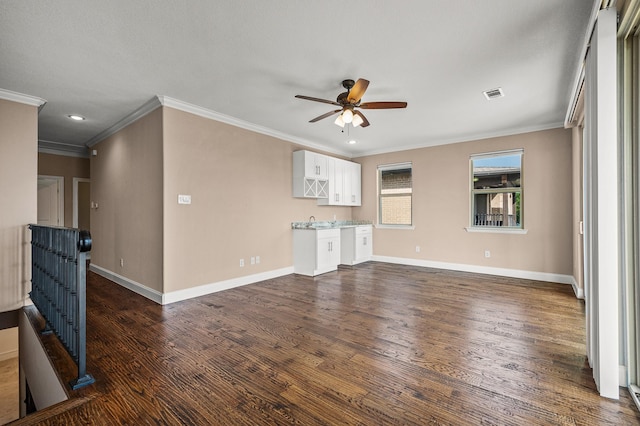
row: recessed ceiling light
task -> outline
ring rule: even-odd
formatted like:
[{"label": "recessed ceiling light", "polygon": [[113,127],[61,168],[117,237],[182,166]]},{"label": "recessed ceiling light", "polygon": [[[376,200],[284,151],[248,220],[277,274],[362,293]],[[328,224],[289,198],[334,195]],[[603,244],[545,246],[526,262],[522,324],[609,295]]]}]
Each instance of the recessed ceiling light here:
[{"label": "recessed ceiling light", "polygon": [[85,117],[75,114],[71,114],[67,115],[68,118],[77,121],[84,121],[85,119]]},{"label": "recessed ceiling light", "polygon": [[346,143],[351,144],[356,144],[356,141],[352,139],[353,140],[350,140]]}]

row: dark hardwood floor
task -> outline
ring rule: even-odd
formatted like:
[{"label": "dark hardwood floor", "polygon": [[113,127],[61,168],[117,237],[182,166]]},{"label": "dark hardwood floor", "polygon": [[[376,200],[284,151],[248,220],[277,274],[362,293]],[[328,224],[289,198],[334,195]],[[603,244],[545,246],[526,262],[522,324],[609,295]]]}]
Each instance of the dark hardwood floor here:
[{"label": "dark hardwood floor", "polygon": [[324,425],[446,424],[457,425],[640,425],[640,415],[624,388],[619,401],[599,398],[585,357],[584,303],[575,298],[571,286],[381,263],[369,263],[312,278],[291,275],[162,307],[90,272],[88,282],[88,369],[98,383],[71,394],[77,398],[23,419],[18,424],[61,424]]}]

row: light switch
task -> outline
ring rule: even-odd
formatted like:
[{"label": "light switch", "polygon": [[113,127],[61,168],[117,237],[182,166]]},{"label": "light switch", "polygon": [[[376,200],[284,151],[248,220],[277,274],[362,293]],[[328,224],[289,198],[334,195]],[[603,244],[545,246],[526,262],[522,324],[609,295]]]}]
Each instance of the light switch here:
[{"label": "light switch", "polygon": [[191,204],[191,195],[185,195],[179,194],[178,197],[178,204]]}]

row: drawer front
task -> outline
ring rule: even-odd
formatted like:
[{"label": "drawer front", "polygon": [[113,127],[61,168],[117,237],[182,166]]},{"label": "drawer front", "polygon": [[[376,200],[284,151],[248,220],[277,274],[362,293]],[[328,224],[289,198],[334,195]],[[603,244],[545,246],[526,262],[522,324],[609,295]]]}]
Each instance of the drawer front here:
[{"label": "drawer front", "polygon": [[323,238],[327,238],[340,237],[340,229],[338,228],[332,228],[330,229],[326,229],[316,230],[317,235],[316,233],[318,239]]},{"label": "drawer front", "polygon": [[372,232],[372,226],[370,225],[366,225],[364,226],[357,226],[356,229],[356,235],[369,234],[373,233]]}]

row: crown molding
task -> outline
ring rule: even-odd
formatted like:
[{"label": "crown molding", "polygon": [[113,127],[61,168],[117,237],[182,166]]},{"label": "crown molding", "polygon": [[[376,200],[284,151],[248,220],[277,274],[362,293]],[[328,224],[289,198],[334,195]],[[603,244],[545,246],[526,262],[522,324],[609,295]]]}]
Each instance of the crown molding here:
[{"label": "crown molding", "polygon": [[44,140],[38,140],[38,152],[42,153],[65,156],[83,158],[90,158],[89,150],[86,146],[82,145],[76,145],[59,142]]},{"label": "crown molding", "polygon": [[426,148],[444,145],[478,141],[486,139],[510,136],[540,131],[550,130],[564,128],[564,124],[560,122],[535,126],[514,128],[498,132],[481,133],[464,137],[437,140],[436,142],[404,146],[386,150],[380,150],[360,151],[352,153],[352,158],[355,158],[374,155],[418,149]]},{"label": "crown molding", "polygon": [[86,147],[91,147],[109,137],[141,118],[153,111],[162,105],[158,96],[152,98],[132,113],[126,116],[111,126],[96,135],[85,143]]},{"label": "crown molding", "polygon": [[196,115],[205,118],[228,124],[251,131],[319,150],[345,156],[350,156],[346,151],[333,150],[325,146],[303,139],[299,138],[261,126],[230,116],[226,115],[195,105],[166,96],[156,95],[139,108],[116,123],[98,134],[85,143],[86,147],[91,147],[114,134],[129,125],[161,106],[167,107]]},{"label": "crown molding", "polygon": [[29,95],[27,95],[0,88],[0,99],[2,99],[24,104],[38,107],[40,109],[47,101],[41,98]]},{"label": "crown molding", "polygon": [[163,106],[168,107],[220,122],[232,125],[236,127],[251,131],[268,136],[318,150],[348,157],[351,157],[350,152],[337,150],[331,148],[305,139],[300,138],[249,122],[230,116],[226,115],[195,105],[165,96],[157,96],[160,102]]}]

